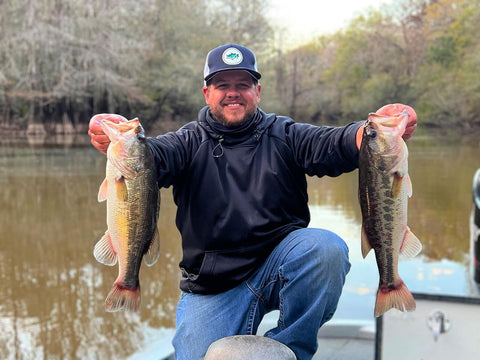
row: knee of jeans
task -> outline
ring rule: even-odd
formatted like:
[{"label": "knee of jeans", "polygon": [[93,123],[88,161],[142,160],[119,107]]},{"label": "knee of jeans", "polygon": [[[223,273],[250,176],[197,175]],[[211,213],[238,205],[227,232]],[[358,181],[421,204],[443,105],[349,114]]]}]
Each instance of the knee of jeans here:
[{"label": "knee of jeans", "polygon": [[305,229],[305,232],[300,236],[296,238],[296,242],[293,248],[287,256],[285,264],[289,270],[308,270],[314,272],[324,272],[326,269],[331,270],[342,270],[348,272],[350,265],[348,258],[348,248],[344,240],[334,233],[326,230],[318,229]]},{"label": "knee of jeans", "polygon": [[348,247],[343,239],[336,234],[327,230],[321,230],[321,236],[314,237],[310,240],[311,252],[310,260],[316,262],[319,268],[346,268],[347,272],[350,267],[348,253]]}]

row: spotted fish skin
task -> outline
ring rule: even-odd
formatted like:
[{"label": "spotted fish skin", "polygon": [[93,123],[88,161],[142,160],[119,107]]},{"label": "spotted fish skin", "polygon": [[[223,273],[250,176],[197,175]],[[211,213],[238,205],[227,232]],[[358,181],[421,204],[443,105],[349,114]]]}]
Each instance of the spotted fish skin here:
[{"label": "spotted fish skin", "polygon": [[412,295],[398,274],[398,260],[400,252],[405,255],[411,257],[416,256],[421,250],[421,243],[407,226],[407,207],[408,199],[412,194],[412,186],[408,171],[408,149],[401,136],[404,132],[408,119],[407,111],[394,116],[384,116],[376,114],[370,114],[364,126],[364,132],[360,149],[359,162],[359,199],[362,215],[362,254],[364,258],[373,247],[379,273],[379,285],[374,314],[376,318],[393,307],[403,311],[413,311],[415,307],[415,302]]}]

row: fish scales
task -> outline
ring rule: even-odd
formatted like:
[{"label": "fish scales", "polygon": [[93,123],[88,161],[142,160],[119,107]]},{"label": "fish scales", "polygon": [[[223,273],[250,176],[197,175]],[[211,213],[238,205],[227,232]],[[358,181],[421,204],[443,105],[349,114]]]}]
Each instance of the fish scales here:
[{"label": "fish scales", "polygon": [[107,153],[106,177],[100,188],[98,197],[99,201],[107,200],[107,223],[108,229],[103,237],[95,246],[94,255],[97,260],[106,265],[115,265],[118,261],[118,277],[105,301],[105,309],[111,312],[120,310],[133,311],[138,311],[140,304],[140,293],[139,274],[142,258],[149,267],[157,261],[159,254],[159,240],[157,226],[157,222],[160,203],[160,196],[156,180],[154,159],[143,135],[143,130],[137,118],[130,121],[117,124],[106,120],[102,121],[102,127],[111,141]]},{"label": "fish scales", "polygon": [[371,113],[365,124],[359,158],[359,200],[362,213],[362,253],[364,258],[373,247],[379,273],[379,286],[375,308],[375,316],[379,316],[386,311],[393,307],[403,311],[410,311],[415,309],[415,303],[413,297],[398,274],[398,263],[399,251],[408,256],[416,256],[421,250],[421,244],[414,234],[410,231],[407,225],[407,206],[408,198],[411,194],[411,184],[408,172],[408,150],[405,143],[401,137],[404,131],[409,115],[405,112],[396,116],[387,117]]},{"label": "fish scales", "polygon": [[[391,182],[389,176],[382,176],[382,172],[376,171],[371,171],[370,175],[361,179],[372,179],[374,180],[362,185],[368,187],[368,201],[370,205],[370,209],[367,220],[364,224],[365,231],[369,234],[370,245],[374,248],[382,248],[386,251],[377,251],[376,254],[378,263],[382,270],[380,273],[382,283],[392,285],[395,279],[393,268],[394,259],[393,256],[393,234],[394,228],[392,222],[394,208],[391,206],[395,204],[391,199]],[[382,186],[374,186],[380,184]]]}]

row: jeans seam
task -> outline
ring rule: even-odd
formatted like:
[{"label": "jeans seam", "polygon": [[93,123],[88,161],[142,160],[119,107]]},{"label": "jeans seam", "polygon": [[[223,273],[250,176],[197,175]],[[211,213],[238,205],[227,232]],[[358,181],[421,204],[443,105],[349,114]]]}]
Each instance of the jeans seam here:
[{"label": "jeans seam", "polygon": [[286,326],[285,327],[284,312],[284,301],[283,290],[289,280],[285,278],[283,271],[283,265],[279,267],[278,273],[279,279],[282,283],[281,289],[280,289],[278,294],[279,300],[279,313],[278,326],[281,330],[285,330]]},{"label": "jeans seam", "polygon": [[249,335],[253,335],[253,331],[255,319],[255,314],[258,308],[258,298],[256,298],[256,299],[252,304],[250,307],[249,313],[248,316],[246,332]]},{"label": "jeans seam", "polygon": [[262,285],[258,291],[249,281],[245,281],[247,286],[254,295],[258,301],[260,301],[264,306],[268,307],[268,305],[269,301],[264,299],[264,290],[273,283],[277,282],[280,278],[277,274],[273,274],[268,280],[268,281],[263,284]]}]

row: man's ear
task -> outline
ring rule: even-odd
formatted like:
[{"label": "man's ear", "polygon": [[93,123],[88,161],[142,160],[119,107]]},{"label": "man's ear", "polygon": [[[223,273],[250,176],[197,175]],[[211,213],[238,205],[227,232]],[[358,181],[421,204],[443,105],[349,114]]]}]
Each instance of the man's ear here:
[{"label": "man's ear", "polygon": [[208,105],[208,96],[209,98],[208,88],[207,86],[203,86],[203,89],[202,89],[205,99],[205,100]]}]

